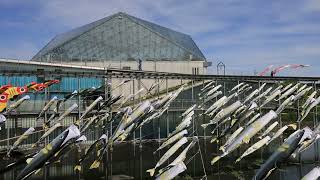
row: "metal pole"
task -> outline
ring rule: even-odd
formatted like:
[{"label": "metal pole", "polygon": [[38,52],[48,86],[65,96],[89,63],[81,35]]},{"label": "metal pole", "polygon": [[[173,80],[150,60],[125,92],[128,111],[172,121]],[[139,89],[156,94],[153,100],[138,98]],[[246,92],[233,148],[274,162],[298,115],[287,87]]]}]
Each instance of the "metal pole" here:
[{"label": "metal pole", "polygon": [[[112,177],[112,167],[113,159],[112,161],[113,155],[112,157],[113,148],[113,144],[111,143],[109,147],[107,149],[106,154],[107,154],[105,158],[104,157],[105,164],[104,162],[105,168],[105,178],[103,179],[109,179],[109,176]],[[112,121],[113,123],[112,116],[112,107],[107,107],[107,112],[109,113],[109,117],[105,121],[104,123],[105,127],[104,133],[107,135],[109,135],[109,138],[110,140],[113,134],[112,129]],[[107,100],[111,98],[112,94],[111,94],[112,92],[111,77],[107,75],[108,73],[105,69],[106,78],[105,76],[104,81],[105,89],[104,87],[105,95],[105,100]],[[107,123],[110,122],[110,130],[108,130],[108,128]],[[110,173],[109,171],[110,168]]]},{"label": "metal pole", "polygon": [[[136,166],[136,146],[135,148],[136,144],[136,134],[134,130],[133,135],[133,157],[134,155],[133,160],[134,164],[133,168],[134,166],[133,171],[133,175],[136,179],[136,170],[135,172]],[[133,77],[132,80],[132,94],[135,94],[135,81]],[[135,97],[133,97],[133,107],[135,107]]]},{"label": "metal pole", "polygon": [[[47,178],[47,175],[49,178],[49,171],[47,166],[45,166],[43,176],[44,176],[44,180],[48,179]],[[47,102],[48,98],[48,88],[46,88],[44,89],[45,93],[44,91],[45,98],[45,102]],[[44,121],[46,125],[47,122],[47,112],[45,112],[44,117],[45,115]],[[49,141],[49,137],[45,138],[45,146],[47,145]],[[45,133],[46,131],[46,130],[43,126],[44,130]]]},{"label": "metal pole", "polygon": [[[263,160],[263,156],[264,148],[261,148],[260,157],[261,160]],[[260,99],[258,99],[257,102],[258,106],[260,107],[260,106],[261,104]],[[258,85],[259,90],[261,86],[261,82],[259,79],[258,84]],[[262,112],[261,108],[259,108],[259,110],[260,116]],[[262,90],[258,92],[258,96],[260,96],[261,92],[262,91],[264,90]]]},{"label": "metal pole", "polygon": [[[160,121],[160,117],[158,117],[158,147],[162,146],[161,145],[161,134]],[[160,84],[159,86],[160,81],[158,76],[157,81],[158,84],[157,89],[157,98],[159,101]],[[158,159],[160,159],[160,151],[158,151]]]},{"label": "metal pole", "polygon": [[[205,157],[207,157],[206,154],[207,156],[206,144],[207,146],[206,137],[206,128],[203,129],[204,143],[204,151]],[[203,104],[201,108],[202,108],[202,124],[206,123],[205,122],[205,114],[204,116],[205,109],[204,98],[202,98],[202,104]],[[202,88],[204,88],[205,81],[203,79],[202,82]]]},{"label": "metal pole", "polygon": [[[195,101],[194,96],[194,81],[192,78],[191,83],[191,95],[192,103],[196,103],[193,101]],[[195,127],[194,116],[192,116],[192,132],[195,132]],[[196,162],[194,158],[193,163],[193,176],[195,176]],[[194,153],[196,153],[195,150],[194,148]]]},{"label": "metal pole", "polygon": [[[8,121],[5,123],[7,130],[7,140],[8,138],[7,143],[7,150],[9,153],[10,147],[10,139],[9,141],[10,135],[10,131],[9,126],[10,125],[10,128],[11,126],[9,123],[10,122],[11,124],[10,118],[10,113],[8,113],[8,119],[7,117]],[[11,84],[9,77],[8,75],[7,78],[7,84]],[[8,101],[7,106],[11,105],[10,104],[10,101]]]},{"label": "metal pole", "polygon": [[[313,111],[313,114],[314,128],[318,125],[318,121],[317,116],[318,112],[317,114],[317,105]],[[320,152],[318,151],[319,149],[319,143],[317,140],[314,146],[314,148],[315,152]],[[315,153],[315,156],[314,158],[316,162],[320,160],[319,159],[318,153]],[[317,91],[317,88],[316,83],[314,80],[313,87],[314,85],[314,90]]]},{"label": "metal pole", "polygon": [[[109,159],[110,163],[109,163],[110,165],[110,172],[108,178],[107,176],[108,180],[110,175],[111,178],[113,174],[113,145],[111,142],[110,150],[107,152],[110,152],[110,161]],[[112,95],[112,78],[111,76],[107,76],[109,77],[107,78],[108,82],[107,84],[109,88],[108,89],[108,95],[111,99]],[[111,121],[110,124],[110,137],[112,137],[113,133],[113,128],[112,111],[112,104],[109,108],[110,115],[109,117]],[[110,87],[109,85],[110,83]]]},{"label": "metal pole", "polygon": [[[166,131],[166,135],[168,138],[169,134],[169,119],[168,115],[169,117],[169,112],[167,108],[166,113],[166,125],[167,127]],[[168,78],[166,78],[165,82],[166,80],[166,95],[168,95]]]},{"label": "metal pole", "polygon": [[[80,95],[77,96],[78,112],[78,119],[79,121],[80,119],[79,126],[80,128],[82,125],[82,120],[81,120],[80,121],[81,114],[81,108],[80,101],[81,103],[80,96]],[[81,81],[79,75],[77,78],[77,89],[78,93],[79,93],[81,89],[81,85],[80,83]],[[78,157],[79,158],[80,158],[81,153],[81,149],[79,148],[77,153]],[[79,170],[78,175],[78,179],[80,180],[81,178],[81,174]],[[78,160],[80,159],[78,159],[76,159]]]},{"label": "metal pole", "polygon": [[[143,175],[142,168],[143,163],[142,154],[143,149],[141,148],[143,148],[142,143],[142,125],[139,129],[139,134],[140,138],[138,139],[140,139],[139,148],[139,162],[140,168],[139,166],[140,172],[140,180],[142,180]],[[139,76],[138,80],[139,78],[138,84],[139,88],[137,89],[140,90],[141,88],[141,79]],[[139,93],[139,103],[141,103],[141,93]],[[139,65],[140,69],[138,70],[141,70],[141,61],[139,61],[140,63]]]},{"label": "metal pole", "polygon": [[[78,110],[78,118],[80,121],[79,123],[80,128],[82,125],[82,120],[80,120],[80,119],[81,115],[81,107],[80,102],[81,104],[81,99],[80,95],[77,96]],[[78,83],[77,84],[78,86],[77,88],[78,94],[81,90],[81,81],[79,77],[77,79]]]}]

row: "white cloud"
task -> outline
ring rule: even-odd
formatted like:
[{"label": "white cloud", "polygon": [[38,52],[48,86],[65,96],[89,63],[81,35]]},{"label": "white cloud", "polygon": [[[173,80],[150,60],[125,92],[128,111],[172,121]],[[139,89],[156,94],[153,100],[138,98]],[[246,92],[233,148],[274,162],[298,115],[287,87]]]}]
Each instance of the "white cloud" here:
[{"label": "white cloud", "polygon": [[320,11],[320,1],[318,0],[306,0],[305,5],[303,8],[306,12],[315,12]]},{"label": "white cloud", "polygon": [[[294,0],[279,1],[275,0],[259,2],[251,0],[195,1],[171,1],[167,0],[159,1],[151,1],[139,0],[135,1],[121,0],[82,0],[74,1],[57,0],[53,1],[40,1],[39,16],[35,17],[37,23],[51,24],[49,28],[53,29],[52,33],[52,37],[56,34],[63,32],[75,27],[83,25],[121,11],[126,12],[129,14],[191,35],[205,55],[210,59],[222,59],[226,64],[230,73],[244,73],[251,74],[256,70],[262,69],[269,64],[300,63],[305,63],[312,64],[316,67],[320,66],[317,61],[320,54],[318,50],[320,49],[320,26],[319,21],[320,15],[315,14],[320,10],[320,2],[317,0],[308,0],[304,1]],[[35,53],[34,46],[30,44],[22,47],[19,56],[30,57]],[[310,74],[320,75],[314,69]],[[0,52],[4,52],[3,48],[0,47]],[[19,26],[19,24],[12,24],[12,26]],[[5,53],[11,55],[17,56],[12,53]],[[7,5],[10,2],[5,0]],[[29,47],[30,51],[26,52]]]}]

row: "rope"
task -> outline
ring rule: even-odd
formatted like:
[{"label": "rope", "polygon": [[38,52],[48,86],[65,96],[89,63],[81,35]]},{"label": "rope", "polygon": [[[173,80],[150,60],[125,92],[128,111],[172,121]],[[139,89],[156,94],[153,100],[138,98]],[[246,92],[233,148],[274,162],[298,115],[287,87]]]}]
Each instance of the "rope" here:
[{"label": "rope", "polygon": [[[16,139],[22,136],[23,135],[21,135],[12,137],[6,139],[0,140],[0,143],[3,142],[14,139]],[[45,130],[38,130],[40,131],[35,131],[29,134],[30,135],[40,132],[43,132]]]},{"label": "rope", "polygon": [[198,149],[198,151],[191,157],[186,161],[185,165],[188,165],[193,159],[200,151],[200,149]]},{"label": "rope", "polygon": [[[202,154],[200,145],[199,140],[197,142],[200,156],[203,170],[204,174],[204,177],[203,178],[207,179],[207,175],[204,163],[203,155]],[[198,126],[197,122],[195,122],[196,126],[196,128],[195,132],[198,137]],[[192,120],[195,121],[195,120],[196,119]]]}]

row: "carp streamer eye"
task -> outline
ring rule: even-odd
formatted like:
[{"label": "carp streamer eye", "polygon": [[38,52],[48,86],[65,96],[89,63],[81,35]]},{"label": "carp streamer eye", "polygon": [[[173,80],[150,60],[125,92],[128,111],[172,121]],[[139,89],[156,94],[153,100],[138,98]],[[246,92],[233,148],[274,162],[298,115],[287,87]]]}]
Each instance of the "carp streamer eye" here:
[{"label": "carp streamer eye", "polygon": [[21,94],[26,92],[27,91],[25,87],[20,87],[18,88],[17,89],[18,93]]},{"label": "carp streamer eye", "polygon": [[0,95],[0,101],[3,102],[7,100],[7,96],[5,95]]}]

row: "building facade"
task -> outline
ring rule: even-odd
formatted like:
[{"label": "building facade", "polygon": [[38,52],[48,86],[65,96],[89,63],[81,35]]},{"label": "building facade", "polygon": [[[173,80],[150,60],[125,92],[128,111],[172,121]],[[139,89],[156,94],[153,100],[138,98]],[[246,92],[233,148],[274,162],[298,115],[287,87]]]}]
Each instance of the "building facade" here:
[{"label": "building facade", "polygon": [[[158,25],[121,12],[115,14],[56,36],[32,58],[32,61],[48,62],[66,64],[70,64],[95,67],[115,68],[126,70],[137,70],[194,74],[206,74],[208,65],[210,65],[203,54],[190,36]],[[146,88],[152,86],[154,81],[144,82]],[[170,87],[177,85],[178,81],[170,81],[168,85]],[[124,79],[112,79],[114,85],[119,83]],[[120,93],[128,94],[128,92],[121,91]],[[131,89],[125,87],[124,90]]]},{"label": "building facade", "polygon": [[172,72],[202,74],[206,74],[206,68],[209,64],[200,50],[190,36],[158,25],[129,15],[121,12],[107,17],[56,36],[32,58],[33,61],[52,62],[60,62],[64,64],[69,64],[69,63],[81,65],[110,67],[126,69],[139,69],[139,65],[142,70]]}]

